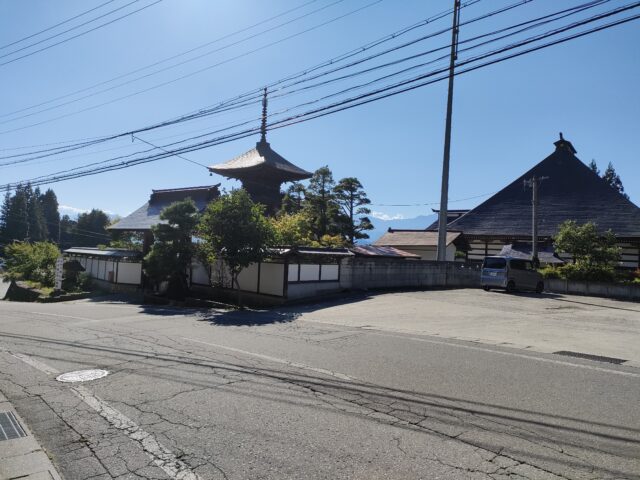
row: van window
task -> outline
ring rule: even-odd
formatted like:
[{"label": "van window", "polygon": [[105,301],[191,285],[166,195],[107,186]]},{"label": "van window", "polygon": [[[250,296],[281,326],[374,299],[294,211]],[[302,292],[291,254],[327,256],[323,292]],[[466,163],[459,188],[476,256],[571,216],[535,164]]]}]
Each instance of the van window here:
[{"label": "van window", "polygon": [[483,268],[496,269],[504,269],[506,266],[506,260],[503,258],[494,258],[488,257],[484,259],[484,261]]},{"label": "van window", "polygon": [[515,259],[510,261],[510,265],[512,269],[517,270],[526,270],[526,262],[523,260],[517,260]]}]

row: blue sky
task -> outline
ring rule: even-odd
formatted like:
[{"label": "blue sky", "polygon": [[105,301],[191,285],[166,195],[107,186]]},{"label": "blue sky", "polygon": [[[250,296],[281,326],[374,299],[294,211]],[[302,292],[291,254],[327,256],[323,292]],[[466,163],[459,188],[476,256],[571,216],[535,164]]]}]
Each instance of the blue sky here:
[{"label": "blue sky", "polygon": [[[452,1],[372,0],[286,0],[257,1],[165,0],[106,27],[31,56],[0,67],[0,156],[27,151],[14,148],[106,135],[151,124],[228,99],[353,49],[450,8]],[[451,161],[450,208],[471,208],[550,154],[560,131],[574,144],[582,161],[596,160],[602,169],[612,161],[634,203],[640,203],[640,119],[640,25],[637,21],[456,77]],[[336,179],[354,175],[361,180],[373,203],[373,210],[381,217],[412,217],[429,213],[439,199],[446,93],[445,81],[394,97],[269,133],[270,145],[291,162],[311,171],[328,164]],[[98,208],[126,215],[146,201],[151,189],[203,185],[221,182],[227,189],[239,184],[211,175],[203,168],[174,157],[145,165],[51,185],[61,204],[80,209]],[[0,0],[0,45],[6,45],[106,1]],[[50,107],[53,103],[16,114],[12,112],[80,90],[233,33],[298,6],[294,11],[181,58],[172,63],[239,42],[186,64],[103,93],[89,90],[64,101],[91,94],[89,98],[20,119],[15,117]],[[18,166],[0,167],[0,184],[12,182],[148,148],[127,138],[96,147]],[[242,121],[259,118],[260,106],[254,106],[139,136],[159,145]],[[584,2],[537,0],[460,30],[460,40]],[[186,154],[189,159],[209,165],[227,160],[253,147],[258,136]],[[269,102],[271,112],[345,88],[357,80],[347,80],[329,87]],[[517,1],[483,0],[462,10],[463,21]],[[125,96],[220,62],[226,63],[174,83],[96,108],[91,107]],[[391,58],[446,45],[450,36],[442,35],[400,52]],[[1,55],[82,22],[78,20],[0,51]],[[449,16],[407,35],[407,40],[450,25]],[[117,0],[82,18],[86,20],[133,1]],[[150,5],[154,0],[141,0],[104,20]],[[613,0],[576,19],[628,3]],[[264,46],[311,28],[315,29],[269,47]],[[0,58],[0,64],[19,55]],[[138,75],[155,71],[167,63]]]}]

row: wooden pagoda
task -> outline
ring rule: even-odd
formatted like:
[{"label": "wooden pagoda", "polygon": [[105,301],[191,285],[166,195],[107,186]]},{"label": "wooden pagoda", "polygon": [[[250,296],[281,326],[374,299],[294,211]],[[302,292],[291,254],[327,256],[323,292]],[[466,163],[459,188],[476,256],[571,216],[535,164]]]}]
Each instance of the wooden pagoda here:
[{"label": "wooden pagoda", "polygon": [[248,192],[254,202],[264,204],[267,208],[267,213],[274,213],[280,208],[282,199],[281,185],[286,182],[297,181],[310,178],[313,174],[288,161],[272,149],[266,138],[267,97],[266,99],[266,88],[263,100],[263,106],[261,130],[261,138],[254,148],[237,157],[226,162],[210,166],[209,170],[225,177],[240,180],[244,189]]}]

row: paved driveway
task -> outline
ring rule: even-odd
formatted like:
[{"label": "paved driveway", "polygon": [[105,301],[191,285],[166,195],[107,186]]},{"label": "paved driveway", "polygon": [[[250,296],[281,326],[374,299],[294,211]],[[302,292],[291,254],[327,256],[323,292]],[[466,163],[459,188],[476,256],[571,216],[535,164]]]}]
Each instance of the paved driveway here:
[{"label": "paved driveway", "polygon": [[485,292],[479,289],[461,289],[457,290],[421,291],[380,294],[367,297],[356,297],[350,302],[329,305],[322,303],[307,308],[301,316],[302,320],[355,327],[362,327],[407,333],[426,334],[518,348],[547,353],[567,351],[625,359],[627,365],[640,367],[640,304],[592,297],[545,294],[508,294],[501,292]]}]

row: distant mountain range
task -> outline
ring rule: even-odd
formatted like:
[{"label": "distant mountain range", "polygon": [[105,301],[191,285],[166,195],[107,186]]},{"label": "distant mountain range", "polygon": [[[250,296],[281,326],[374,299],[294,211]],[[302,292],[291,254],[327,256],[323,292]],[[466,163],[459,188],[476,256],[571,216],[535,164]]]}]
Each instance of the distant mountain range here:
[{"label": "distant mountain range", "polygon": [[371,220],[375,228],[368,232],[370,238],[359,243],[373,243],[385,233],[387,232],[388,228],[401,229],[424,229],[437,220],[437,215],[433,214],[434,215],[424,215],[406,219],[398,219],[386,220],[370,217]]}]

